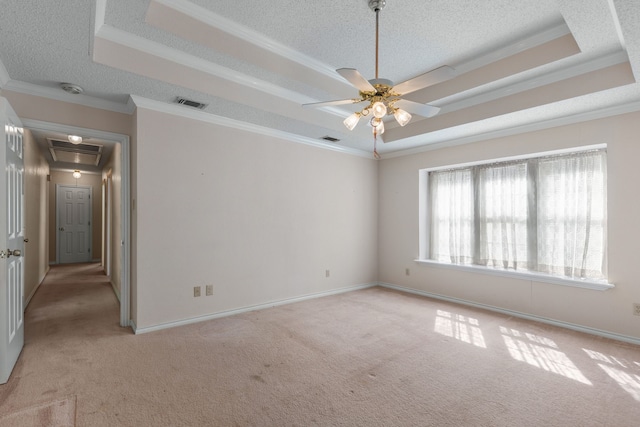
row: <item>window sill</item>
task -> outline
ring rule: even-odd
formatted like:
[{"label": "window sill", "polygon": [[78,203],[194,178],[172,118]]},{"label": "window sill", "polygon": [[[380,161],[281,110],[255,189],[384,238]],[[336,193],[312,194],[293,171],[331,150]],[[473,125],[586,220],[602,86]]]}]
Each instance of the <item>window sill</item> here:
[{"label": "window sill", "polygon": [[524,272],[516,271],[500,270],[479,266],[463,265],[449,264],[430,260],[416,259],[415,262],[441,268],[492,275],[553,284],[602,291],[612,289],[616,285],[605,282],[592,280],[571,279],[552,276],[539,273]]}]

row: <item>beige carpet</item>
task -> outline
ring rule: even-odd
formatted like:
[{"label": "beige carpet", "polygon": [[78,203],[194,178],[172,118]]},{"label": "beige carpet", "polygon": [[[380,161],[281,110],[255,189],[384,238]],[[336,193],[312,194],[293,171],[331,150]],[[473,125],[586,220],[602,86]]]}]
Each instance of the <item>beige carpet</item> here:
[{"label": "beige carpet", "polygon": [[29,408],[14,412],[0,418],[0,426],[7,427],[41,426],[54,427],[75,427],[75,416],[76,404],[75,397],[62,400],[53,401],[46,404],[37,405]]},{"label": "beige carpet", "polygon": [[561,426],[640,426],[640,347],[465,307],[378,288],[369,289],[292,304],[138,336],[118,326],[118,306],[112,291],[97,266],[54,267],[26,311],[26,345],[9,383],[0,387],[0,417],[76,396],[76,426]]}]

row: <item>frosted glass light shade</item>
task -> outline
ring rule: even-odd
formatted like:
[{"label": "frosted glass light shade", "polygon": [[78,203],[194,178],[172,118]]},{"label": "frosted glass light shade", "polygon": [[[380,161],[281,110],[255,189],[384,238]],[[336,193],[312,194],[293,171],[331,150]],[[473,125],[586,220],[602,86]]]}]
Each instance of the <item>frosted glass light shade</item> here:
[{"label": "frosted glass light shade", "polygon": [[383,134],[385,130],[384,126],[384,122],[379,118],[373,118],[370,123],[373,129],[371,130],[375,133],[379,134]]},{"label": "frosted glass light shade", "polygon": [[410,121],[412,117],[411,114],[403,110],[398,108],[394,113],[394,116],[396,120],[400,126],[405,126]]},{"label": "frosted glass light shade", "polygon": [[354,113],[348,117],[343,121],[344,125],[350,130],[353,130],[359,121],[361,116],[361,114],[357,112],[355,113]]},{"label": "frosted glass light shade", "polygon": [[72,175],[73,177],[73,178],[77,179],[81,178],[81,174],[79,170],[75,170]]},{"label": "frosted glass light shade", "polygon": [[385,104],[379,101],[373,104],[372,109],[373,114],[375,118],[380,118],[384,117],[387,113],[387,108]]}]

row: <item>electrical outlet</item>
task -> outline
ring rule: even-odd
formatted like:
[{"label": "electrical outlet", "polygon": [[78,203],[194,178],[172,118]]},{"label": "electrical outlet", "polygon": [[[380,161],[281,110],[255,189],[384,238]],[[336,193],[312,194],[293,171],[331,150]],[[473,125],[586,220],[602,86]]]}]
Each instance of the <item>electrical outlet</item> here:
[{"label": "electrical outlet", "polygon": [[325,277],[329,278],[330,276],[330,270],[326,269],[328,270],[325,270]]},{"label": "electrical outlet", "polygon": [[410,276],[410,269],[408,268],[405,269],[405,274],[406,276]]},{"label": "electrical outlet", "polygon": [[213,285],[206,285],[206,296],[212,296],[213,294]]},{"label": "electrical outlet", "polygon": [[200,286],[196,286],[193,288],[194,296],[195,297],[200,297],[201,295],[201,288]]},{"label": "electrical outlet", "polygon": [[640,316],[640,303],[633,303],[633,314],[637,316]]}]

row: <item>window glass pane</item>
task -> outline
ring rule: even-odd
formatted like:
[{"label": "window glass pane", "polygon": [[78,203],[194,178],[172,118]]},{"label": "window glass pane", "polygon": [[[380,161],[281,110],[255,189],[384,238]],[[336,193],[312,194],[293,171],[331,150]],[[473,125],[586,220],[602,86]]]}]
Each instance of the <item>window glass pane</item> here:
[{"label": "window glass pane", "polygon": [[538,205],[538,270],[546,273],[579,278],[605,278],[606,230],[606,152],[589,152],[566,157],[543,159],[539,160]]},{"label": "window glass pane", "polygon": [[429,174],[431,201],[431,258],[438,261],[462,264],[471,264],[473,257],[473,223],[474,219],[473,200],[473,186],[471,169],[433,172]]},{"label": "window glass pane", "polygon": [[499,269],[529,270],[562,277],[607,280],[607,238],[606,151],[598,150],[563,155],[481,165],[429,173],[430,232],[430,258],[436,261],[459,264],[473,264]]},{"label": "window glass pane", "polygon": [[477,168],[477,198],[479,242],[477,253],[477,264],[498,268],[509,269],[527,268],[528,253],[527,234],[528,200],[527,187],[527,166],[526,161],[514,164],[485,166]]}]

